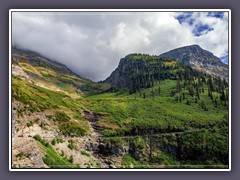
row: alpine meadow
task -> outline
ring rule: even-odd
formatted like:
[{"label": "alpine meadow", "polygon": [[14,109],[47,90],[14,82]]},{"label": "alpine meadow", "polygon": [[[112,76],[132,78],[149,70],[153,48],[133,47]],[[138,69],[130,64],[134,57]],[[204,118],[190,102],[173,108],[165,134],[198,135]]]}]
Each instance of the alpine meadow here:
[{"label": "alpine meadow", "polygon": [[[228,50],[222,45],[210,44],[215,32],[220,36],[217,23],[223,23],[226,14],[219,12],[176,12],[166,17],[173,20],[172,24],[156,26],[151,24],[148,34],[140,28],[147,28],[149,23],[155,23],[137,13],[135,20],[131,15],[117,14],[113,17],[108,16],[107,12],[98,16],[90,14],[78,16],[74,20],[63,15],[41,14],[42,12],[32,16],[26,12],[16,12],[13,22],[11,57],[11,140],[11,169],[83,169],[87,168],[98,169],[215,169],[229,169],[229,102],[230,98],[229,81]],[[174,22],[177,28],[189,28],[189,36],[186,42],[188,30],[184,31],[179,37],[178,42],[174,40],[179,35],[170,28],[175,28]],[[63,40],[64,35],[68,36],[74,32],[74,39]],[[55,34],[50,34],[55,25],[59,32]],[[128,28],[128,21],[133,26],[140,29]],[[75,43],[87,40],[76,48]],[[154,35],[159,29],[161,38]],[[74,28],[82,28],[80,35]],[[165,12],[160,12],[164,14],[163,19],[159,16],[159,21],[164,21]],[[120,37],[115,45],[114,43],[120,32]],[[101,20],[92,22],[94,18],[101,18]],[[203,23],[213,22],[212,26]],[[137,32],[145,34],[138,37]],[[59,41],[53,40],[56,35]],[[63,29],[59,26],[65,23]],[[170,36],[162,33],[172,33]],[[147,40],[141,41],[146,36]]]}]

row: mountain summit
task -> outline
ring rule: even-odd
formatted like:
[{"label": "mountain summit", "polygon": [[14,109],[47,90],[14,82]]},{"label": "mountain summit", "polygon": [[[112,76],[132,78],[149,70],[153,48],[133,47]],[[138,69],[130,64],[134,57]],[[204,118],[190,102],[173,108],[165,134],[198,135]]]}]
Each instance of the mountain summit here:
[{"label": "mountain summit", "polygon": [[222,66],[224,67],[225,65],[219,58],[213,55],[214,54],[210,52],[201,48],[200,46],[195,44],[195,45],[181,47],[167,52],[160,55],[161,56],[166,57],[170,57],[174,59],[182,61],[182,63],[186,64],[187,65],[195,62],[196,61],[203,64],[208,64]]},{"label": "mountain summit", "polygon": [[219,76],[223,78],[227,78],[228,76],[228,66],[221,61],[220,58],[217,57],[212,53],[208,51],[203,49],[198,45],[194,45],[186,46],[175,49],[172,50],[167,52],[160,55],[160,57],[167,57],[175,59],[180,61],[185,65],[189,65],[195,69],[199,70],[204,71],[209,74],[211,74]]}]

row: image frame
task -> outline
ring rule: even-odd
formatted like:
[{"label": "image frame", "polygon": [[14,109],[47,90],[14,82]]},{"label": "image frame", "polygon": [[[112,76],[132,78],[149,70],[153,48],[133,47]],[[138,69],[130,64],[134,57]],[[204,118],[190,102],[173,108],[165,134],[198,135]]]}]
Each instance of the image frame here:
[{"label": "image frame", "polygon": [[[231,91],[232,93],[231,86],[231,9],[10,9],[9,12],[9,171],[231,171]],[[11,60],[12,54],[11,50],[12,48],[12,12],[19,12],[38,12],[36,11],[44,12],[101,12],[191,12],[189,11],[196,12],[211,12],[215,11],[228,12],[228,23],[229,21],[228,28],[228,55],[229,59],[228,63],[229,71],[228,69],[229,77],[228,75],[229,81],[229,104],[228,108],[229,112],[229,140],[228,138],[229,146],[229,160],[228,169],[171,169],[164,169],[166,168],[160,169],[135,169],[133,168],[129,169],[125,168],[117,169],[89,169],[85,168],[77,169],[41,169],[29,168],[25,169],[12,168],[12,127],[12,79],[12,64]]]}]

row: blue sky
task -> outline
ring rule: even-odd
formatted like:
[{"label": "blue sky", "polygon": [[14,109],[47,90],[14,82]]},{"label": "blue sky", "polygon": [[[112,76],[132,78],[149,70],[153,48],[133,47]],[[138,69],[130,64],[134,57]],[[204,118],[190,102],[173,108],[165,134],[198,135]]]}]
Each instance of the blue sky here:
[{"label": "blue sky", "polygon": [[224,15],[224,13],[222,12],[209,12],[208,15],[208,17],[213,17],[223,19]]},{"label": "blue sky", "polygon": [[228,64],[228,53],[225,54],[227,55],[225,55],[221,57],[220,56],[221,61],[225,63],[226,64]]},{"label": "blue sky", "polygon": [[[224,22],[225,20],[225,25],[227,24],[226,13],[222,12],[211,12],[201,13],[206,15],[205,16],[200,13],[186,12],[184,13],[179,14],[181,15],[176,16],[176,18],[180,24],[186,24],[190,27],[192,34],[196,37],[204,36],[210,32],[215,30],[214,26],[210,26],[209,23],[208,19],[215,19],[217,23],[217,21]],[[225,51],[220,54],[217,54],[217,55],[224,63],[228,64],[228,53],[227,44],[225,48],[224,50]],[[199,16],[202,16],[203,19],[204,17],[206,21],[199,21]],[[226,28],[225,37],[228,32]],[[227,43],[227,41],[225,41],[226,45]],[[221,38],[220,36],[219,39]]]},{"label": "blue sky", "polygon": [[[192,33],[196,36],[200,36],[204,34],[206,34],[210,31],[214,30],[215,29],[211,27],[207,24],[205,24],[199,23],[194,25],[195,18],[191,16],[194,14],[191,12],[187,12],[185,13],[180,15],[176,17],[180,24],[185,23],[186,23],[190,26],[194,26]],[[222,12],[208,12],[207,15],[207,17],[211,17],[222,19],[224,18],[224,13]]]},{"label": "blue sky", "polygon": [[60,13],[56,12],[14,12],[12,19],[12,35],[13,45],[25,49],[33,50],[42,54],[47,57],[57,61],[66,65],[76,73],[84,77],[97,81],[102,80],[109,76],[117,66],[121,58],[130,53],[144,53],[154,55],[158,55],[178,47],[196,44],[209,51],[226,62],[228,61],[228,12],[96,12],[92,13],[88,12],[64,12]]}]

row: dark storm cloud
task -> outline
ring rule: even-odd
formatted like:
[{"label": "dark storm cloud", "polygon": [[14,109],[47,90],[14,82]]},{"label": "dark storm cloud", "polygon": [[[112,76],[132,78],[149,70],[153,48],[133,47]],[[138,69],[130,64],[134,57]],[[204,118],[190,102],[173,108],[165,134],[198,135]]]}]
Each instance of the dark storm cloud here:
[{"label": "dark storm cloud", "polygon": [[[30,12],[13,12],[12,23],[12,37],[13,45],[17,46],[21,48],[35,51],[49,58],[57,61],[66,65],[76,73],[83,76],[91,79],[97,81],[105,79],[117,66],[121,58],[130,53],[135,52],[153,54],[160,54],[171,49],[185,45],[189,45],[198,42],[213,52],[217,55],[221,55],[222,51],[226,52],[226,47],[224,46],[225,40],[221,37],[223,39],[219,45],[218,51],[213,51],[217,48],[212,46],[206,46],[210,40],[201,36],[196,38],[192,32],[192,25],[180,24],[176,17],[176,13],[125,13],[117,12],[111,13],[95,12],[68,12],[52,13],[40,12],[36,13]],[[212,17],[206,15],[201,18],[201,22]],[[206,24],[213,28],[212,32],[216,31],[214,24]],[[224,18],[220,19],[218,17],[218,21],[223,22]],[[222,25],[218,23],[217,27]],[[199,18],[194,16],[192,18]]]}]

